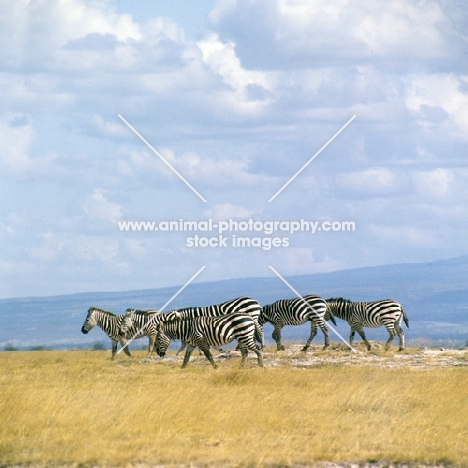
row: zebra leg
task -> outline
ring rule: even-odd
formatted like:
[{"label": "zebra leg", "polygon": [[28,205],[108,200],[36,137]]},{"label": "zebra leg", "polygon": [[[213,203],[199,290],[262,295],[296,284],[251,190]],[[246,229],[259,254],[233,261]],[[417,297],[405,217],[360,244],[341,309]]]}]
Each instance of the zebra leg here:
[{"label": "zebra leg", "polygon": [[111,339],[112,345],[112,353],[111,360],[114,360],[116,352],[117,352],[117,348],[118,340]]},{"label": "zebra leg", "polygon": [[245,365],[246,360],[248,356],[248,351],[244,344],[239,343],[238,346],[239,349],[241,353],[242,358],[241,363],[241,367],[244,367]]},{"label": "zebra leg", "polygon": [[329,347],[330,344],[329,339],[329,335],[328,328],[326,325],[324,321],[321,323],[319,323],[319,326],[322,331],[324,335],[324,347],[321,349],[324,350]]},{"label": "zebra leg", "polygon": [[[127,356],[131,357],[131,353],[130,353],[127,340],[125,338],[121,338],[120,341],[123,350]],[[117,343],[116,341],[115,348],[115,352],[117,349]],[[113,349],[113,355],[112,360],[114,357],[114,353],[115,355],[114,348]]]},{"label": "zebra leg", "polygon": [[[361,326],[355,328],[355,331],[357,331],[363,341],[366,345],[368,351],[371,350],[371,346],[367,339],[363,329]],[[354,335],[354,331],[352,334]]]},{"label": "zebra leg", "polygon": [[197,343],[199,348],[205,355],[215,369],[219,366],[215,363],[210,350],[210,346],[208,345],[204,339],[202,340],[201,340]]},{"label": "zebra leg", "polygon": [[261,349],[258,349],[257,345],[254,343],[253,347],[250,347],[251,350],[256,353],[258,361],[259,366],[263,368],[264,367],[263,362],[263,355]]},{"label": "zebra leg", "polygon": [[181,368],[185,368],[189,362],[192,351],[194,350],[196,346],[193,346],[189,344],[187,344],[187,347],[183,362]]},{"label": "zebra leg", "polygon": [[[385,351],[386,351],[390,348],[390,344],[391,344],[395,336],[395,331],[393,325],[385,325],[389,334],[389,337],[385,345]],[[401,345],[400,346],[401,348]]]},{"label": "zebra leg", "polygon": [[274,330],[272,336],[272,337],[275,341],[277,345],[277,351],[284,350],[285,350],[285,348],[281,343],[281,334],[282,324],[277,323],[277,324],[274,325]]},{"label": "zebra leg", "polygon": [[[249,342],[239,342],[239,350],[240,348],[242,354],[242,358],[241,367],[244,367],[245,361],[245,360],[248,356],[248,350],[250,350],[257,354],[258,363],[260,367],[264,367],[263,362],[263,355],[261,350],[254,340],[251,341],[253,342],[247,341]],[[245,356],[244,354],[245,351]]]},{"label": "zebra leg", "polygon": [[350,335],[349,338],[349,342],[351,346],[354,340],[355,334],[355,330],[351,327]]},{"label": "zebra leg", "polygon": [[405,347],[405,335],[403,330],[398,322],[396,322],[395,325],[395,329],[399,339],[399,347],[398,351],[403,351]]},{"label": "zebra leg", "polygon": [[154,349],[155,341],[156,338],[155,335],[150,335],[148,336],[149,340],[148,349],[148,354],[151,355]]},{"label": "zebra leg", "polygon": [[302,351],[307,351],[314,337],[316,336],[317,332],[317,324],[312,320],[311,319],[311,324],[310,335],[307,341],[305,346],[302,349]]}]

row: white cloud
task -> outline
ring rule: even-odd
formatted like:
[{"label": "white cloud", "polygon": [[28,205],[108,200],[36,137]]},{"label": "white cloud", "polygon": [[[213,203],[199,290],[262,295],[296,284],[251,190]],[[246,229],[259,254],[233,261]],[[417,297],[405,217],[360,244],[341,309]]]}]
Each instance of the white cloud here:
[{"label": "white cloud", "polygon": [[431,229],[413,225],[389,226],[372,224],[368,226],[369,231],[379,244],[387,245],[392,244],[394,249],[405,248],[410,245],[413,248],[429,249],[440,245],[440,241]]},{"label": "white cloud", "polygon": [[454,186],[454,180],[455,178],[452,170],[443,168],[438,168],[427,171],[420,171],[412,173],[412,179],[416,189],[422,197],[429,197],[432,199],[443,199],[453,194],[453,190],[458,188]]},{"label": "white cloud", "polygon": [[26,115],[5,115],[0,121],[0,167],[3,173],[7,172],[11,172],[15,174],[23,173],[34,169],[34,162],[30,157],[30,150],[35,138],[35,132]]},{"label": "white cloud", "polygon": [[344,264],[326,254],[319,258],[316,252],[311,248],[289,247],[279,251],[275,254],[275,258],[272,265],[282,276],[291,275],[308,274],[320,272],[328,272],[337,270],[344,268]]},{"label": "white cloud", "polygon": [[30,2],[26,0],[15,2],[2,1],[2,15],[0,39],[0,52],[9,67],[14,67],[32,64],[41,69],[49,68],[55,61],[57,52],[61,52],[62,48],[69,43],[93,34],[103,35],[108,34],[114,35],[118,41],[139,40],[141,36],[138,25],[132,22],[130,15],[119,15],[113,12],[110,4],[106,1],[87,2],[80,0],[65,2],[54,1],[50,2]]},{"label": "white cloud", "polygon": [[255,213],[251,210],[240,206],[238,206],[228,203],[223,204],[218,204],[214,205],[213,209],[208,210],[205,212],[206,216],[210,217],[216,220],[241,219],[248,219]]},{"label": "white cloud", "polygon": [[435,73],[431,74],[413,76],[409,81],[406,97],[406,105],[412,111],[417,113],[420,120],[421,124],[431,129],[440,126],[440,122],[450,118],[452,126],[452,133],[456,133],[458,136],[466,139],[468,134],[468,93],[467,89],[468,81],[468,76],[463,76],[459,77],[451,73]]},{"label": "white cloud", "polygon": [[344,174],[340,174],[337,179],[340,186],[357,194],[366,194],[372,196],[381,196],[393,193],[402,189],[404,182],[398,175],[391,170],[384,167],[379,167],[375,168],[371,168],[360,171],[353,171]]},{"label": "white cloud", "polygon": [[[464,70],[466,15],[453,22],[455,6],[437,1],[263,0],[217,1],[210,16],[212,31],[200,24],[194,41],[169,17],[148,18],[138,23],[129,15],[117,14],[110,0],[29,2],[0,2],[0,59],[4,67],[0,77],[0,164],[2,197],[9,201],[0,208],[3,249],[1,261],[6,265],[49,264],[42,287],[49,292],[83,287],[113,289],[184,282],[181,266],[188,272],[203,261],[223,277],[264,274],[270,257],[289,274],[335,270],[371,262],[392,262],[440,245],[437,255],[445,255],[451,228],[462,238],[461,219],[466,218],[467,176],[465,160],[468,124],[467,78]],[[280,219],[354,219],[358,230],[351,236],[293,237],[290,248],[273,251],[206,251],[186,249],[182,256],[183,238],[120,234],[115,223],[125,214],[136,219],[247,218],[257,215]],[[358,118],[271,205],[266,202],[339,127],[355,113]],[[210,202],[205,205],[116,117],[120,113]],[[22,285],[35,284],[36,268],[26,284],[19,269],[6,280],[23,296]],[[462,239],[450,252],[467,253]],[[118,8],[135,8],[133,2],[121,2]],[[365,228],[371,223],[382,228],[371,232]]]},{"label": "white cloud", "polygon": [[91,220],[104,221],[115,223],[122,218],[122,213],[121,207],[119,204],[110,202],[106,199],[103,189],[95,189],[92,196],[88,197],[83,207],[85,213],[89,216]]},{"label": "white cloud", "polygon": [[201,50],[204,62],[208,64],[214,71],[222,77],[223,81],[236,91],[241,98],[248,99],[247,92],[248,86],[257,86],[266,90],[272,90],[272,84],[268,76],[263,72],[246,70],[242,68],[240,61],[235,52],[235,44],[231,42],[227,43],[222,43],[217,35],[212,34],[203,40],[197,43]]},{"label": "white cloud", "polygon": [[[225,188],[234,186],[241,187],[263,185],[272,180],[272,178],[258,174],[253,174],[249,169],[249,161],[246,157],[234,159],[222,158],[215,159],[207,156],[203,157],[195,152],[188,152],[177,155],[172,150],[165,148],[158,152],[185,178],[191,183],[204,184],[202,185],[217,188]],[[156,155],[147,154],[145,155],[139,153],[139,157],[135,154],[131,159],[138,164],[147,164],[152,159],[157,162],[154,166],[157,171],[173,177],[172,172],[168,167],[158,160]],[[149,164],[153,166],[153,161]]]},{"label": "white cloud", "polygon": [[212,25],[234,41],[240,48],[239,57],[248,59],[249,64],[253,65],[256,58],[260,63],[281,67],[281,60],[288,62],[307,57],[320,57],[332,60],[338,57],[348,59],[385,57],[438,58],[446,57],[450,52],[441,29],[450,23],[437,1],[393,0],[382,2],[367,0],[356,2],[345,0],[316,0],[312,2],[308,0],[252,0],[248,2],[229,0],[217,2],[209,17]]},{"label": "white cloud", "polygon": [[74,258],[84,261],[89,265],[96,260],[108,264],[124,266],[124,262],[119,261],[119,257],[120,247],[118,239],[111,239],[107,237],[87,235],[78,235],[74,240],[73,250],[72,250]]}]

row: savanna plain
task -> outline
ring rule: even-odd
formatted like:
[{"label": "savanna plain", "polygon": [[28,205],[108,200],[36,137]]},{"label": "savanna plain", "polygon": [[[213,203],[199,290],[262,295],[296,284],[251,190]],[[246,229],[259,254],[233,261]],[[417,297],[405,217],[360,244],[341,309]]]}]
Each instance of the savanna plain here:
[{"label": "savanna plain", "polygon": [[382,466],[468,466],[468,351],[462,350],[455,354],[411,348],[401,353],[378,351],[367,352],[361,347],[356,354],[337,346],[323,352],[318,345],[304,354],[292,346],[289,352],[277,352],[271,347],[265,351],[265,368],[259,368],[253,356],[241,370],[240,355],[233,351],[229,359],[218,357],[219,367],[216,371],[195,351],[187,369],[180,369],[182,358],[171,353],[165,358],[146,358],[146,351],[136,350],[130,359],[121,353],[111,362],[109,351],[13,351],[0,353],[0,466],[147,467],[307,467],[378,463]]}]

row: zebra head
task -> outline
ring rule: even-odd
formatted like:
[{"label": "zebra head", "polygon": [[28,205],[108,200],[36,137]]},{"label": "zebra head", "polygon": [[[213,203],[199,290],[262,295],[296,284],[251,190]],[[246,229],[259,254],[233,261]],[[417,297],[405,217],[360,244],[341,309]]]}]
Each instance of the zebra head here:
[{"label": "zebra head", "polygon": [[269,305],[264,305],[261,309],[260,315],[258,321],[260,325],[262,325],[268,322],[270,322],[271,319],[272,309],[273,304],[267,304]]},{"label": "zebra head", "polygon": [[155,342],[154,348],[160,357],[164,357],[170,342],[170,341],[169,337],[165,334],[164,329],[164,322],[159,322],[161,323],[158,323],[156,328],[157,332]]},{"label": "zebra head", "polygon": [[129,331],[133,325],[133,315],[136,309],[128,308],[125,313],[121,322],[119,329],[119,335],[122,337],[127,337],[127,335]]},{"label": "zebra head", "polygon": [[97,325],[97,323],[96,312],[99,310],[91,306],[88,310],[87,316],[82,326],[81,331],[83,334],[87,334],[91,329]]}]

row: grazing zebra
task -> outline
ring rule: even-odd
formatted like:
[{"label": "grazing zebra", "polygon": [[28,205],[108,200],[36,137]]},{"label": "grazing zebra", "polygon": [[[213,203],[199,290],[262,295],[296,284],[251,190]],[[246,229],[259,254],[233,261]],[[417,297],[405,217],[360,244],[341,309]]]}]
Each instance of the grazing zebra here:
[{"label": "grazing zebra", "polygon": [[[323,350],[329,346],[329,338],[328,329],[324,319],[327,308],[325,300],[318,296],[314,295],[308,295],[301,298],[286,299],[277,301],[272,304],[263,306],[258,324],[262,325],[267,322],[271,323],[275,327],[272,336],[277,345],[277,350],[283,350],[285,349],[281,342],[281,330],[284,325],[300,325],[310,320],[311,324],[310,335],[302,351],[306,351],[317,333],[317,325],[323,331],[325,341]],[[333,323],[335,323],[332,314],[330,317]]]},{"label": "grazing zebra", "polygon": [[349,340],[352,345],[356,330],[366,345],[369,351],[372,347],[367,340],[364,331],[362,327],[377,328],[381,326],[385,326],[389,334],[389,338],[384,346],[387,351],[396,334],[399,336],[399,351],[404,350],[404,333],[400,323],[404,320],[405,324],[409,328],[408,318],[402,306],[396,301],[389,299],[371,302],[352,302],[349,300],[341,298],[331,298],[327,300],[327,307],[333,315],[348,322],[351,328]]},{"label": "grazing zebra", "polygon": [[244,367],[249,349],[257,354],[259,367],[263,367],[263,358],[261,350],[255,343],[254,335],[260,333],[258,322],[246,314],[237,312],[227,315],[216,317],[203,316],[184,320],[181,313],[174,311],[164,317],[158,324],[155,347],[159,356],[164,356],[171,339],[181,339],[187,343],[187,348],[181,368],[186,368],[192,352],[197,346],[202,351],[215,369],[217,368],[210,351],[210,346],[217,347],[231,342],[236,338],[242,357],[241,366]]},{"label": "grazing zebra", "polygon": [[[120,341],[125,353],[129,356],[131,356],[125,337],[120,335],[120,329],[125,317],[123,314],[117,315],[105,310],[91,306],[88,311],[86,318],[81,329],[82,333],[87,334],[91,329],[97,325],[108,335],[112,343],[112,359],[114,359],[117,349],[117,345]],[[154,331],[153,335],[148,335],[149,339],[149,344],[148,348],[149,352],[154,348],[155,333]],[[137,339],[147,335],[148,334],[144,331],[143,331],[137,335]],[[134,332],[133,334],[137,333],[140,329],[131,329],[128,333]]]},{"label": "grazing zebra", "polygon": [[[169,314],[179,313],[182,319],[192,319],[205,316],[210,317],[216,317],[225,315],[229,315],[233,313],[243,313],[251,316],[258,326],[259,322],[259,319],[262,309],[258,301],[248,297],[243,296],[238,298],[227,301],[223,303],[204,307],[192,307],[179,309],[165,313],[167,319],[171,319]],[[264,347],[264,336],[262,327],[260,326],[256,328],[255,336],[256,340],[260,343],[262,348]],[[184,341],[178,352],[182,351],[184,348]]]}]

